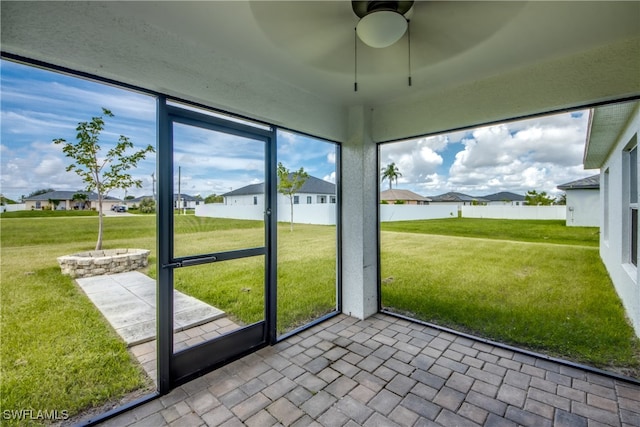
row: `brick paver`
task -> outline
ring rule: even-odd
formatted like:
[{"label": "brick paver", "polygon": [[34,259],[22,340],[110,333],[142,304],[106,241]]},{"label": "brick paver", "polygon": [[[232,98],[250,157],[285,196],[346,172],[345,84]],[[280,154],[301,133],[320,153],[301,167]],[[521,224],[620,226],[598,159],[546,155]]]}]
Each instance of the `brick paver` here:
[{"label": "brick paver", "polygon": [[[123,426],[172,425],[245,426],[382,426],[455,425],[514,426],[520,425],[585,427],[593,425],[640,426],[640,384],[524,354],[382,314],[363,321],[340,315],[271,347],[266,348],[175,389],[167,395],[107,421],[104,425]],[[144,366],[153,366],[155,346],[148,343],[131,350]],[[206,325],[191,333],[192,339],[198,339],[201,332],[210,333],[213,327]]]}]

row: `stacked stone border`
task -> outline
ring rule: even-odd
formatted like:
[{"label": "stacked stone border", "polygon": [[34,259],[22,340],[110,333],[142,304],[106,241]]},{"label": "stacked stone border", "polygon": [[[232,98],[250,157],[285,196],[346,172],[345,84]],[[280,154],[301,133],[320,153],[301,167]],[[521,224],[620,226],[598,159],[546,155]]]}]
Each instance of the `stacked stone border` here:
[{"label": "stacked stone border", "polygon": [[58,257],[57,259],[63,274],[68,275],[74,278],[78,278],[119,273],[141,269],[148,265],[148,256],[151,251],[144,249],[112,249],[108,250],[91,251]]}]

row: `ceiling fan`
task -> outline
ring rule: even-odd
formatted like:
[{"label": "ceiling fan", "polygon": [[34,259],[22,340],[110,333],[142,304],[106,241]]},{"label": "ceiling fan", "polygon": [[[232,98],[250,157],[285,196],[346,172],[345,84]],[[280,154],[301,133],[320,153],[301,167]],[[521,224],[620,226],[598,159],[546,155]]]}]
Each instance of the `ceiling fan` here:
[{"label": "ceiling fan", "polygon": [[353,11],[360,19],[356,27],[356,32],[359,38],[366,44],[371,47],[378,48],[384,48],[393,45],[404,35],[408,28],[409,21],[405,16],[413,6],[414,0],[406,1],[378,0],[366,1],[359,1],[355,0],[351,2]]}]

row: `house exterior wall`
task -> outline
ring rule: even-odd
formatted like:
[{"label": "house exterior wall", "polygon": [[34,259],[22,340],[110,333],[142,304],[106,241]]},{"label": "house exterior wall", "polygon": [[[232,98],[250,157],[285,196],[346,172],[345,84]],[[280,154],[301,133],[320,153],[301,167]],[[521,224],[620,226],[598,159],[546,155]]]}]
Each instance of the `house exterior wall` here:
[{"label": "house exterior wall", "polygon": [[615,288],[634,327],[636,333],[640,338],[640,276],[638,268],[629,262],[629,241],[631,234],[628,210],[628,184],[625,180],[623,164],[625,148],[634,137],[638,140],[638,135],[640,131],[640,111],[637,107],[624,131],[620,134],[614,148],[601,167],[600,207],[602,212],[600,216],[600,255],[611,278]]},{"label": "house exterior wall", "polygon": [[[26,210],[36,210],[49,209],[50,203],[46,200],[37,201],[33,200],[26,200],[24,205]],[[82,204],[82,201],[65,200],[61,200],[56,208],[52,203],[51,206],[52,209],[63,210],[73,210],[76,204]],[[121,202],[117,200],[113,201],[113,200],[106,201],[106,199],[103,203],[103,210],[110,210],[112,206],[121,204]],[[97,211],[98,202],[94,200],[95,201],[88,201],[84,202],[89,210],[95,208]]]},{"label": "house exterior wall", "polygon": [[600,227],[600,197],[598,189],[574,189],[566,191],[566,226],[577,226]]}]

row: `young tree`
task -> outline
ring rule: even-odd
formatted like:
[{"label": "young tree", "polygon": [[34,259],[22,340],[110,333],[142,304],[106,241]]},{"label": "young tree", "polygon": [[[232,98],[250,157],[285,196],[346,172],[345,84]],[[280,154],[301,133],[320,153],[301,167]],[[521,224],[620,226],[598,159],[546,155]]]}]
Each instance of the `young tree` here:
[{"label": "young tree", "polygon": [[303,166],[297,171],[292,173],[279,162],[277,169],[277,173],[279,181],[278,184],[278,191],[288,197],[290,202],[290,231],[293,231],[293,214],[294,196],[304,184],[309,177],[308,173],[305,172]]},{"label": "young tree", "polygon": [[[86,204],[88,199],[88,195],[86,193],[76,192],[72,197],[72,201],[77,202],[79,202],[80,206],[83,211],[86,207]],[[78,203],[75,204],[78,205]]]},{"label": "young tree", "polygon": [[[72,159],[73,163],[66,167],[66,171],[73,171],[80,176],[86,185],[86,191],[95,191],[98,195],[98,204],[99,222],[98,237],[95,249],[99,251],[102,247],[103,229],[103,199],[112,189],[126,189],[132,187],[141,188],[141,180],[134,179],[127,171],[136,167],[139,161],[143,160],[148,152],[153,152],[154,148],[150,145],[145,148],[128,155],[127,150],[133,148],[133,144],[128,137],[121,134],[115,146],[102,155],[99,137],[106,124],[102,116],[92,117],[91,121],[78,123],[75,143],[68,142],[60,137],[52,141],[56,144],[63,144],[62,150],[66,156]],[[110,110],[102,108],[104,117],[114,117]]]},{"label": "young tree", "polygon": [[527,192],[525,196],[525,205],[536,206],[540,205],[545,206],[552,205],[555,199],[548,196],[546,192],[543,191],[539,193],[535,189]]},{"label": "young tree", "polygon": [[210,195],[206,197],[205,197],[204,201],[206,204],[215,203],[223,203],[224,199],[224,197],[215,193],[214,193]]},{"label": "young tree", "polygon": [[154,213],[155,211],[155,201],[151,198],[143,198],[140,203],[139,208],[140,212],[143,213]]},{"label": "young tree", "polygon": [[389,190],[393,189],[392,188],[392,183],[395,179],[397,186],[397,181],[398,177],[402,176],[394,162],[381,169],[382,175],[382,181],[384,182],[385,179],[388,179],[389,183]]}]

